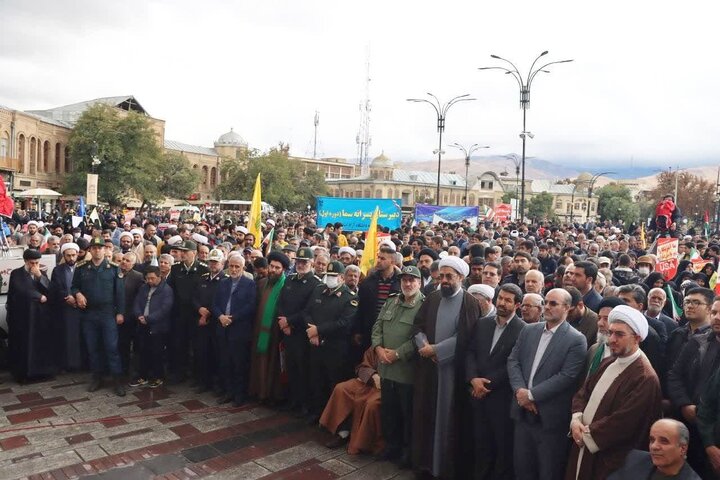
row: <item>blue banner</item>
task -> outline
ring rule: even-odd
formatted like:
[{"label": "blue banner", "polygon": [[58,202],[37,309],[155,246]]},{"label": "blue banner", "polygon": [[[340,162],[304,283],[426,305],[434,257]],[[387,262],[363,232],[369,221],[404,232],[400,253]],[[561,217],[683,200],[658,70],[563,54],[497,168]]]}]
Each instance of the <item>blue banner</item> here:
[{"label": "blue banner", "polygon": [[466,219],[473,227],[476,227],[479,213],[479,207],[475,206],[471,207],[457,206],[441,206],[418,204],[415,208],[415,222],[424,222],[432,224],[438,224],[439,222],[450,223],[459,223]]},{"label": "blue banner", "polygon": [[344,231],[368,231],[371,219],[376,207],[380,207],[378,222],[379,226],[395,229],[401,227],[401,199],[340,198],[335,197],[317,197],[317,226],[322,227],[330,223],[342,222]]}]

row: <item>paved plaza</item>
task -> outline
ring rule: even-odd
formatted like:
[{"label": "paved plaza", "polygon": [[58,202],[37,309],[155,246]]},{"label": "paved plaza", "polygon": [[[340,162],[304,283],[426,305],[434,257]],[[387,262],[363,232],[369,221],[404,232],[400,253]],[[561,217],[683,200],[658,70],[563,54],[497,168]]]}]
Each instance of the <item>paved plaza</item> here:
[{"label": "paved plaza", "polygon": [[0,477],[4,480],[26,478],[33,479],[101,479],[105,480],[170,479],[314,479],[409,479],[414,477],[409,471],[400,471],[392,463],[376,461],[371,456],[349,456],[343,449],[329,450],[323,446],[330,438],[329,434],[287,414],[254,404],[238,408],[217,407],[212,393],[195,395],[187,385],[128,389],[128,395],[120,399],[107,388],[91,394],[86,392],[88,374],[65,374],[48,381],[23,385],[13,382],[5,371],[0,376],[0,405],[4,411],[0,419]]}]

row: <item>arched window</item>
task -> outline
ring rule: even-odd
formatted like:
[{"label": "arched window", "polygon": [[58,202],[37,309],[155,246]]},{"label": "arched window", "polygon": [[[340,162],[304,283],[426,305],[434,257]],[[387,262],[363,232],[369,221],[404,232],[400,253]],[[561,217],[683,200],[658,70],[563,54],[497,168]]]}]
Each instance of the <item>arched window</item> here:
[{"label": "arched window", "polygon": [[58,141],[55,146],[55,161],[54,172],[57,173],[61,173],[62,169],[61,168],[61,145]]},{"label": "arched window", "polygon": [[19,163],[18,167],[19,173],[25,173],[25,137],[22,133],[18,137],[18,159]]},{"label": "arched window", "polygon": [[50,146],[50,142],[46,140],[43,144],[42,172],[43,170],[43,172],[47,173],[49,168]]},{"label": "arched window", "polygon": [[382,190],[378,189],[375,192],[375,198],[382,198]]},{"label": "arched window", "polygon": [[70,150],[69,151],[69,146],[66,145],[64,148],[64,169],[65,173],[68,173],[72,171],[72,161],[69,154]]},{"label": "arched window", "polygon": [[212,167],[210,171],[210,184],[212,188],[216,187],[217,183],[217,171],[216,167]]},{"label": "arched window", "polygon": [[203,185],[206,186],[208,185],[209,181],[209,173],[208,168],[207,166],[203,166],[202,169]]},{"label": "arched window", "polygon": [[37,152],[38,148],[37,145],[37,141],[35,137],[31,137],[30,142],[30,157],[29,174],[33,176],[36,172],[37,160]]}]

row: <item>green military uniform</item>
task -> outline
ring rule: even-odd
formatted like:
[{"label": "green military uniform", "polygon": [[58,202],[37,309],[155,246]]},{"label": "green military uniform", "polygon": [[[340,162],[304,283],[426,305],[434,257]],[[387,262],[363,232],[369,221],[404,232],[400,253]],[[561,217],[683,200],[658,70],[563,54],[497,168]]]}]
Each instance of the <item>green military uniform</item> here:
[{"label": "green military uniform", "polygon": [[378,319],[372,329],[372,348],[379,346],[397,351],[398,360],[391,364],[379,364],[379,373],[381,378],[405,384],[412,384],[414,380],[414,363],[416,352],[412,337],[412,333],[415,316],[422,304],[425,297],[420,291],[410,303],[406,303],[403,294],[391,294],[379,313]]},{"label": "green military uniform", "polygon": [[[105,259],[97,266],[91,261],[85,261],[77,263],[72,280],[71,292],[74,296],[80,293],[87,299],[87,308],[81,310],[82,328],[89,354],[91,370],[95,376],[101,376],[106,363],[110,373],[117,376],[121,374],[121,361],[118,348],[118,336],[116,314],[125,315],[124,285],[119,275],[119,266]],[[104,242],[100,238],[95,238],[91,241],[90,246],[104,246]]]},{"label": "green military uniform", "polygon": [[[310,413],[318,418],[326,404],[335,385],[349,377],[350,367],[348,363],[351,331],[357,312],[358,301],[356,296],[343,284],[333,289],[323,284],[315,288],[303,312],[304,324],[317,326],[319,346],[311,345],[309,359],[311,392]],[[332,261],[328,266],[326,276],[338,276],[344,273],[344,267],[339,261]]]},{"label": "green military uniform", "polygon": [[[383,457],[387,459],[402,457],[401,464],[409,464],[412,420],[413,387],[416,351],[413,338],[415,316],[422,306],[425,297],[419,289],[413,299],[407,303],[404,294],[392,294],[384,304],[372,329],[371,340],[372,348],[380,347],[391,350],[392,364],[380,361],[378,369],[381,379],[382,400],[381,405],[381,424],[386,447]],[[406,266],[401,270],[400,277],[401,283],[406,276],[417,278],[418,284],[422,283],[421,273],[416,266]]]}]

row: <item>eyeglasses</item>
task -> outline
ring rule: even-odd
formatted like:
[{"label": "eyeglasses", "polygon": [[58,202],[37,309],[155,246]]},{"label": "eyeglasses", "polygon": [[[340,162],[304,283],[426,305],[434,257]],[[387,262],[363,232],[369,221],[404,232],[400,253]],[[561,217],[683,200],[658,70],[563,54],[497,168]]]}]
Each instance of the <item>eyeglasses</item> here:
[{"label": "eyeglasses", "polygon": [[683,303],[685,307],[686,306],[698,307],[699,306],[706,306],[709,304],[703,302],[699,300],[690,299],[686,299]]},{"label": "eyeglasses", "polygon": [[526,308],[541,308],[541,306],[539,305],[534,305],[524,304],[520,306],[521,309]]}]

